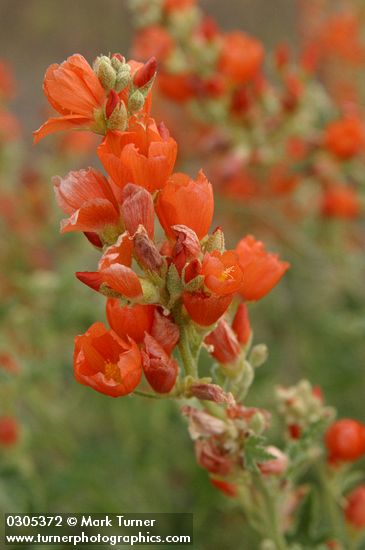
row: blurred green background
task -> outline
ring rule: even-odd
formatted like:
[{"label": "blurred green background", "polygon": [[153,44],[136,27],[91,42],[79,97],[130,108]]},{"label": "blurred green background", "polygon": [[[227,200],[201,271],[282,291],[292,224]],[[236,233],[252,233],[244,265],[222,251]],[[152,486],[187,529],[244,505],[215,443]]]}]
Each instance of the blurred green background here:
[{"label": "blurred green background", "polygon": [[[0,310],[1,349],[14,355],[22,370],[16,378],[1,372],[1,414],[12,414],[20,421],[21,443],[12,449],[0,451],[0,511],[5,512],[46,511],[57,512],[193,512],[196,548],[203,550],[244,548],[248,550],[257,548],[257,543],[243,527],[244,519],[235,505],[211,487],[205,472],[196,466],[192,445],[176,405],[168,402],[152,402],[139,398],[110,399],[74,383],[72,371],[73,336],[85,331],[92,322],[104,319],[104,300],[76,281],[73,272],[94,267],[97,257],[80,235],[58,236],[59,211],[55,207],[50,184],[51,174],[64,173],[90,161],[85,158],[54,158],[54,139],[32,149],[30,132],[39,126],[45,105],[41,87],[46,66],[78,51],[91,61],[98,53],[129,52],[132,35],[132,22],[124,0],[0,0],[0,56],[12,64],[20,88],[11,108],[21,120],[24,134],[24,146],[16,146],[1,160],[1,190],[22,194],[19,163],[23,162],[39,172],[39,184],[47,214],[36,235],[49,260],[46,266],[29,261],[29,240],[8,226],[2,227],[1,263],[5,278],[11,280],[11,290],[2,296]],[[303,247],[265,235],[271,246],[292,263],[293,267],[278,288],[261,303],[253,307],[251,316],[257,342],[267,342],[271,358],[260,372],[249,402],[272,405],[274,383],[293,383],[304,376],[323,387],[326,398],[339,409],[341,415],[363,417],[363,397],[365,388],[364,293],[362,281],[357,280],[359,259],[332,246],[322,253],[326,237],[308,229]],[[294,0],[229,0],[206,0],[201,4],[226,29],[241,28],[258,36],[269,47],[284,39],[297,43]],[[217,204],[217,223],[229,217],[237,234],[250,231],[250,216]],[[341,233],[342,227],[334,223],[328,231]],[[26,211],[26,199],[21,205],[19,216]]]}]

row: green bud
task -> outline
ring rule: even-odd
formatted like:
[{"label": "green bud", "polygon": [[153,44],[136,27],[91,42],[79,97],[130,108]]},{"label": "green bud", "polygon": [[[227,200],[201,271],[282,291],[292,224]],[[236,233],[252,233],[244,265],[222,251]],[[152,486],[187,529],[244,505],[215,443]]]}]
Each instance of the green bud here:
[{"label": "green bud", "polygon": [[114,130],[125,131],[128,125],[128,115],[126,107],[122,100],[117,107],[113,111],[107,122],[107,128],[110,130]]},{"label": "green bud", "polygon": [[249,360],[251,364],[254,368],[258,368],[259,367],[265,363],[268,357],[268,349],[266,345],[264,344],[259,344],[253,347],[249,357]]},{"label": "green bud", "polygon": [[131,78],[131,72],[130,68],[128,64],[124,64],[121,69],[117,72],[115,84],[115,89],[117,93],[118,93],[130,84]]},{"label": "green bud", "polygon": [[116,73],[114,68],[112,67],[110,59],[103,56],[103,58],[98,64],[96,73],[101,83],[105,90],[109,91],[114,88],[116,80]]},{"label": "green bud", "polygon": [[206,252],[210,253],[214,251],[219,251],[217,252],[223,253],[225,250],[225,240],[223,231],[219,228],[211,235],[210,235],[206,243],[205,248]]},{"label": "green bud", "polygon": [[130,96],[128,102],[128,109],[131,114],[135,113],[141,110],[144,105],[145,101],[145,97],[144,96],[140,91],[141,90],[135,90]]}]

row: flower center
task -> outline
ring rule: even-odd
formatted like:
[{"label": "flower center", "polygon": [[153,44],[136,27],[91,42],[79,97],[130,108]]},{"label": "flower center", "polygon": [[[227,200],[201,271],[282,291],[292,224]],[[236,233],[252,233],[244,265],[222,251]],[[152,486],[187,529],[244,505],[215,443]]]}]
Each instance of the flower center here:
[{"label": "flower center", "polygon": [[105,366],[104,372],[105,376],[108,380],[112,380],[116,382],[121,383],[121,379],[120,370],[117,364],[108,362]]}]

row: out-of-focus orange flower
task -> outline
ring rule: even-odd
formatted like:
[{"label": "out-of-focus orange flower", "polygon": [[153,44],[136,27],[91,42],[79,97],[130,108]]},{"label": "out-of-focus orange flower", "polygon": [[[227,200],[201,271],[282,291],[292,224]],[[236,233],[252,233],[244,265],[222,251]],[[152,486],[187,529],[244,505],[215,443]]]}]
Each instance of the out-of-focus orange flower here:
[{"label": "out-of-focus orange flower", "polygon": [[347,497],[347,502],[345,508],[345,516],[347,521],[350,525],[356,529],[365,529],[365,486],[364,484],[355,488]]},{"label": "out-of-focus orange flower", "polygon": [[269,172],[267,182],[268,180],[268,188],[270,192],[276,195],[283,195],[292,192],[297,186],[300,180],[297,174],[291,173],[289,168],[282,164],[279,164],[272,167]]},{"label": "out-of-focus orange flower", "polygon": [[165,186],[159,194],[156,207],[156,212],[159,218],[161,224],[167,236],[175,239],[175,235],[172,226],[177,225],[184,225],[193,230],[197,235],[200,240],[207,234],[212,221],[214,206],[213,190],[211,185],[202,171],[200,171],[196,180],[192,180],[188,175],[177,173],[172,175]]},{"label": "out-of-focus orange flower", "polygon": [[243,277],[242,271],[238,262],[238,257],[234,251],[227,251],[221,254],[220,252],[215,251],[205,255],[203,260],[201,273],[204,277],[204,285],[213,293],[220,296],[223,296],[235,293],[240,287],[242,283]]},{"label": "out-of-focus orange flower", "polygon": [[186,292],[183,295],[183,302],[186,309],[192,320],[196,323],[202,326],[209,326],[216,322],[226,311],[232,301],[233,297],[232,295],[228,295],[218,296],[214,294],[208,294],[200,291],[192,293]]},{"label": "out-of-focus orange flower", "polygon": [[16,444],[19,438],[19,431],[20,433],[19,425],[15,418],[11,416],[0,416],[0,446],[6,447],[10,447]]},{"label": "out-of-focus orange flower", "polygon": [[211,477],[210,480],[213,486],[223,493],[224,494],[229,497],[235,498],[238,494],[237,487],[235,484],[227,482],[221,479]]},{"label": "out-of-focus orange flower", "polygon": [[241,351],[241,346],[234,332],[225,319],[219,321],[218,325],[205,339],[205,343],[213,347],[211,355],[217,359],[220,363],[225,364],[235,362]]},{"label": "out-of-focus orange flower", "polygon": [[75,338],[74,365],[75,378],[80,383],[91,387],[97,391],[112,397],[117,397],[129,394],[138,386],[142,375],[141,356],[136,344],[132,339],[122,340],[113,330],[107,330],[103,323],[96,322],[92,325],[86,333]]},{"label": "out-of-focus orange flower", "polygon": [[207,470],[211,473],[224,476],[228,475],[233,472],[234,465],[228,453],[221,448],[212,438],[208,439],[198,439],[195,445],[196,457],[198,464]]},{"label": "out-of-focus orange flower", "polygon": [[359,18],[354,13],[342,11],[334,14],[331,18],[327,19],[323,27],[320,32],[319,42],[321,55],[325,57],[337,57],[341,60],[355,64],[363,63],[365,59],[365,46],[361,41],[361,27]]},{"label": "out-of-focus orange flower", "polygon": [[121,306],[120,301],[114,298],[108,298],[106,306],[106,312],[109,325],[122,339],[128,336],[133,339],[136,343],[142,343],[144,338],[145,332],[151,332],[154,315],[155,306],[149,305],[143,305],[137,304],[130,306]]},{"label": "out-of-focus orange flower", "polygon": [[158,128],[153,119],[147,119],[145,124],[138,122],[130,126],[130,132],[108,132],[98,150],[98,155],[106,170],[116,184],[121,187],[129,183],[134,183],[143,187],[152,192],[162,188],[173,171],[177,153],[177,144],[163,125]]},{"label": "out-of-focus orange flower", "polygon": [[192,84],[192,75],[188,73],[171,74],[161,71],[158,76],[158,80],[157,81],[159,90],[163,95],[176,102],[183,103],[194,97],[194,88]]},{"label": "out-of-focus orange flower", "polygon": [[350,219],[358,217],[361,211],[361,203],[355,189],[346,185],[340,184],[335,184],[325,189],[321,200],[320,209],[321,213],[324,217],[335,218]]},{"label": "out-of-focus orange flower", "polygon": [[222,73],[233,80],[236,83],[241,83],[249,81],[257,74],[261,67],[264,57],[264,50],[261,42],[250,36],[242,32],[237,31],[225,34],[223,38],[223,44],[219,62],[219,68]]},{"label": "out-of-focus orange flower", "polygon": [[21,135],[21,129],[20,124],[18,120],[11,112],[1,109],[0,110],[0,143],[5,143],[15,141],[19,139]]},{"label": "out-of-focus orange flower", "polygon": [[61,232],[79,231],[100,233],[113,227],[118,225],[120,216],[118,202],[108,182],[104,176],[93,168],[71,172],[63,178],[57,176],[52,179],[57,201],[60,207],[65,213],[71,217],[61,222]]},{"label": "out-of-focus orange flower", "polygon": [[151,25],[153,26],[146,27],[138,31],[136,35],[133,47],[133,54],[136,58],[144,60],[154,56],[160,61],[166,60],[174,46],[174,40],[166,29],[159,25]]},{"label": "out-of-focus orange flower", "polygon": [[65,134],[60,138],[59,145],[59,149],[62,154],[73,155],[71,156],[88,155],[93,153],[100,142],[100,136],[86,131],[79,131],[75,132],[70,132]]},{"label": "out-of-focus orange flower", "polygon": [[3,369],[8,372],[12,374],[18,374],[20,371],[20,367],[16,360],[8,353],[3,352],[5,353],[0,353],[0,369]]},{"label": "out-of-focus orange flower", "polygon": [[34,134],[35,143],[49,134],[60,131],[84,126],[92,128],[95,122],[95,111],[104,105],[106,100],[106,93],[97,76],[83,56],[77,54],[70,57],[61,64],[53,64],[46,71],[44,82],[44,92],[50,104],[62,116],[48,119]]},{"label": "out-of-focus orange flower", "polygon": [[192,7],[196,4],[196,0],[164,0],[164,8],[168,13],[171,12],[180,10],[184,10]]},{"label": "out-of-focus orange flower", "polygon": [[358,117],[352,116],[347,116],[337,121],[330,123],[325,130],[324,141],[324,145],[329,151],[342,160],[346,160],[358,154],[364,150],[365,142],[364,124]]},{"label": "out-of-focus orange flower", "polygon": [[289,263],[281,261],[277,254],[268,253],[265,249],[264,244],[260,241],[256,241],[253,236],[248,235],[238,243],[236,250],[239,259],[239,263],[243,273],[243,281],[239,291],[245,299],[251,301],[255,301],[260,299],[272,290],[272,289],[280,280],[289,267]]},{"label": "out-of-focus orange flower", "polygon": [[175,384],[178,373],[178,365],[176,361],[168,355],[161,345],[150,335],[146,333],[144,340],[144,348],[141,353],[144,373],[149,383],[154,390],[159,393],[167,393],[171,391]]},{"label": "out-of-focus orange flower", "polygon": [[9,64],[4,60],[0,58],[0,100],[7,100],[12,99],[15,93],[16,87],[12,70]]}]

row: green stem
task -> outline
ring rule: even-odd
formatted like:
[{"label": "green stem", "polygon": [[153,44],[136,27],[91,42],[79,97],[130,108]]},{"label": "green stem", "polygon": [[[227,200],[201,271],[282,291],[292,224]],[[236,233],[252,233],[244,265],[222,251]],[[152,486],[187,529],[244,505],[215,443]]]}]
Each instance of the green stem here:
[{"label": "green stem", "polygon": [[260,490],[265,503],[266,512],[265,517],[269,532],[266,536],[269,538],[275,543],[277,550],[287,550],[288,548],[286,541],[281,529],[276,500],[274,495],[270,493],[261,475],[259,474],[254,478],[256,487]]},{"label": "green stem", "polygon": [[133,394],[136,395],[148,398],[159,399],[163,399],[171,396],[162,395],[158,394],[154,394],[147,392],[146,392],[139,390],[134,390]]},{"label": "green stem", "polygon": [[336,501],[336,497],[330,483],[325,467],[323,463],[318,463],[316,467],[317,474],[321,485],[324,504],[327,511],[329,521],[334,537],[346,547],[348,541],[344,530],[343,517],[339,506]]}]

